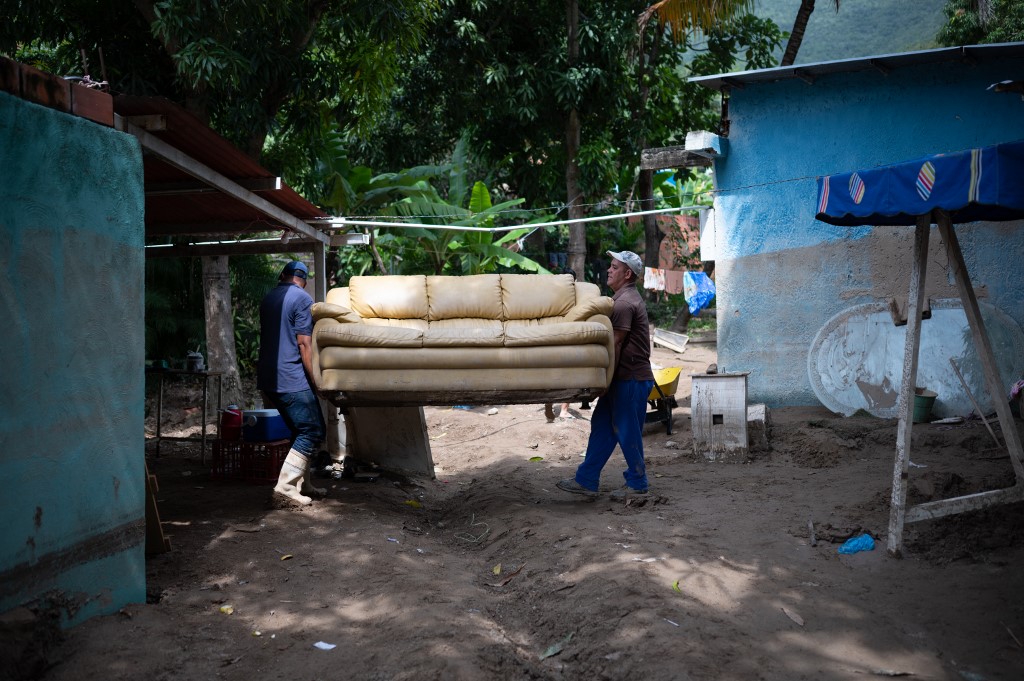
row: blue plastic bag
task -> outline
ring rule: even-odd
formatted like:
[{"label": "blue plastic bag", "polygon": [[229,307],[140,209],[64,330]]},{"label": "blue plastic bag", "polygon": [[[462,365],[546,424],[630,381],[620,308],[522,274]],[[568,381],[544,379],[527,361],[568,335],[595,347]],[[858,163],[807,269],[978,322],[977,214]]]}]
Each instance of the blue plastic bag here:
[{"label": "blue plastic bag", "polygon": [[716,290],[713,281],[703,272],[692,272],[688,271],[684,273],[684,296],[687,302],[691,315],[706,307],[715,296]]},{"label": "blue plastic bag", "polygon": [[839,554],[853,554],[862,551],[870,551],[874,549],[875,543],[870,534],[865,533],[855,537],[852,537],[842,544],[838,549]]}]

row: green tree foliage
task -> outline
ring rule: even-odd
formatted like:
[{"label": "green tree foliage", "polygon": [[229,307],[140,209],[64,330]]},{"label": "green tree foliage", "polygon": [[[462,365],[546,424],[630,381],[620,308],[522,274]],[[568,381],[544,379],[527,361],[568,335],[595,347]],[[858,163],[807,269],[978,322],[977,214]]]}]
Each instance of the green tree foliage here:
[{"label": "green tree foliage", "polygon": [[938,34],[937,39],[941,45],[948,46],[1024,41],[1024,0],[990,0],[984,3],[974,0],[948,0],[943,11],[947,21]]},{"label": "green tree foliage", "polygon": [[211,0],[137,0],[133,3],[113,3],[102,0],[0,0],[4,22],[0,23],[0,52],[17,57],[32,56],[38,65],[61,75],[84,75],[83,53],[94,80],[107,79],[113,92],[144,95],[159,94],[183,104],[255,158],[259,156],[267,132],[285,127],[307,132],[320,128],[322,103],[327,103],[335,117],[356,128],[383,114],[402,58],[417,48],[435,4],[427,0],[385,0],[370,3],[351,0]]}]

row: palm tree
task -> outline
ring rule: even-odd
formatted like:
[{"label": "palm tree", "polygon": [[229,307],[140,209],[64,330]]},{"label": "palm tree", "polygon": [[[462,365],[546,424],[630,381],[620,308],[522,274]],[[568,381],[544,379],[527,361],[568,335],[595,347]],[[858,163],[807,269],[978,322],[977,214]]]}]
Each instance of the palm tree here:
[{"label": "palm tree", "polygon": [[[815,8],[815,0],[801,0],[801,4],[785,51],[779,66],[789,66],[794,63],[804,35],[809,19]],[[840,0],[833,0],[836,12],[839,12]]]},{"label": "palm tree", "polygon": [[646,8],[641,14],[639,21],[642,30],[649,22],[652,16],[657,16],[660,26],[668,25],[677,43],[683,35],[694,30],[706,32],[722,21],[727,20],[742,12],[750,11],[756,3],[755,0],[662,0]]}]

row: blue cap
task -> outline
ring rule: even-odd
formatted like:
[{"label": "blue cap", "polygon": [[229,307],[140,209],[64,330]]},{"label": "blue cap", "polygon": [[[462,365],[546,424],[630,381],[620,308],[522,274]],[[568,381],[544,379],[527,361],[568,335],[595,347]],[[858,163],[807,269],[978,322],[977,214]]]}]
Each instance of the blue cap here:
[{"label": "blue cap", "polygon": [[308,279],[308,268],[302,261],[292,261],[286,265],[282,273],[283,276],[290,276],[299,277],[303,279]]}]

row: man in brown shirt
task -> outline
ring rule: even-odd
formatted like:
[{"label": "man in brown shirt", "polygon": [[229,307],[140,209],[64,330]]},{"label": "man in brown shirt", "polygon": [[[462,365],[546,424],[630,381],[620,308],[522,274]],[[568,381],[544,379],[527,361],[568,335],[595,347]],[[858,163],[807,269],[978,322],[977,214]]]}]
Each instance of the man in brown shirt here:
[{"label": "man in brown shirt", "polygon": [[612,320],[615,348],[614,377],[606,393],[599,398],[591,420],[591,432],[584,461],[578,468],[574,478],[559,481],[555,486],[565,491],[592,497],[597,497],[601,471],[618,444],[626,458],[625,485],[611,494],[612,498],[621,499],[649,492],[643,453],[642,430],[646,417],[647,399],[654,383],[650,362],[649,322],[645,305],[635,285],[644,272],[640,256],[630,251],[608,252],[612,260],[608,270],[608,285],[614,290]]}]

